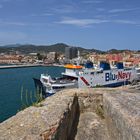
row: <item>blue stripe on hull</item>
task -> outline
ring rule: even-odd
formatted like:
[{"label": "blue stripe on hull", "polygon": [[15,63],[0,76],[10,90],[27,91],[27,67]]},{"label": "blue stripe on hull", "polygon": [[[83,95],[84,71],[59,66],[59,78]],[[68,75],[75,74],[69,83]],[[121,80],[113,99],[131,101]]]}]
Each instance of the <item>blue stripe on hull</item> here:
[{"label": "blue stripe on hull", "polygon": [[111,83],[113,84],[102,85],[105,87],[117,87],[130,84],[130,82],[128,81],[123,81],[124,82]]}]

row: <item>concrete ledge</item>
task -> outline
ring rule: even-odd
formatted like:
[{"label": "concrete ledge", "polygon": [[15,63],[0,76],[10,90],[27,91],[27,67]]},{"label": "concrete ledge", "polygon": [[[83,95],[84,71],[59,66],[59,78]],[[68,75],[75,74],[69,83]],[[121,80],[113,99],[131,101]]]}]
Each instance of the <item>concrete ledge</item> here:
[{"label": "concrete ledge", "polygon": [[111,135],[111,140],[139,140],[140,138],[140,93],[132,92],[128,91],[124,91],[118,90],[118,91],[106,94],[103,95],[104,112],[105,118],[107,123],[106,123],[109,131],[110,137]]}]

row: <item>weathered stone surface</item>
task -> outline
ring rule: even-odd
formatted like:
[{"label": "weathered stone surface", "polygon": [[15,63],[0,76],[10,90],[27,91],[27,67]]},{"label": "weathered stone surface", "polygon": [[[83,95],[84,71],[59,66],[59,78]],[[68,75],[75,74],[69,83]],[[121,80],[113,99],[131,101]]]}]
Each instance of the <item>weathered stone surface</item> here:
[{"label": "weathered stone surface", "polygon": [[0,140],[75,140],[135,140],[139,140],[140,136],[140,94],[133,90],[128,90],[127,88],[123,88],[111,89],[102,88],[100,89],[77,89],[65,90],[58,93],[44,100],[41,104],[42,105],[37,107],[33,106],[28,108],[20,112],[16,115],[11,118],[0,124]]},{"label": "weathered stone surface", "polygon": [[[76,115],[75,115],[78,110],[78,99],[73,93],[72,96],[67,97],[69,96],[67,94],[61,95],[63,93],[60,93],[48,98],[43,102],[42,103],[41,107],[30,107],[20,112],[15,116],[11,118],[0,124],[0,140],[29,140],[41,140],[54,139],[52,138],[63,140],[67,139],[71,134],[71,130],[74,124],[75,119]],[[68,125],[66,124],[71,123]]]},{"label": "weathered stone surface", "polygon": [[78,130],[77,134],[75,138],[75,140],[109,140],[109,138],[106,126],[104,122],[105,121],[101,119],[96,113],[92,112],[85,112],[81,114],[80,117],[79,123],[78,126]]},{"label": "weathered stone surface", "polygon": [[[75,138],[75,140],[110,140],[108,134],[107,129],[105,125],[104,118],[104,114],[100,114],[103,113],[103,98],[103,93],[101,89],[95,89],[91,90],[91,89],[85,93],[88,93],[86,94],[82,94],[78,95],[79,99],[80,109],[81,113],[80,115],[79,122],[77,130],[77,134]],[[101,110],[102,110],[102,112],[100,112]],[[107,89],[110,90],[112,89]],[[102,109],[100,110],[98,109]]]},{"label": "weathered stone surface", "polygon": [[106,94],[103,95],[104,112],[107,124],[109,131],[110,137],[111,135],[111,140],[140,140],[140,93],[136,93],[136,91],[128,91],[130,90],[120,91],[119,89],[119,91]]}]

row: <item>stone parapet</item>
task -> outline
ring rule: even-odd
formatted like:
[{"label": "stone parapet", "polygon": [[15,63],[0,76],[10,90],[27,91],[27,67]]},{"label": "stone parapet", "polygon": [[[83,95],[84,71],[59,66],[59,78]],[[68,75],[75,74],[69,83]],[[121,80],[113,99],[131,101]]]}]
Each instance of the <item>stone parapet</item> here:
[{"label": "stone parapet", "polygon": [[0,140],[75,140],[112,140],[139,140],[140,136],[140,94],[136,91],[128,89],[114,89],[99,88],[95,89],[71,89],[62,91],[52,96],[47,98],[43,101],[37,106],[32,106],[18,113],[12,117],[0,124]]},{"label": "stone parapet", "polygon": [[49,97],[44,101],[40,103],[37,107],[33,106],[21,111],[14,116],[4,122],[0,124],[0,140],[46,140],[53,139],[64,140],[69,138],[67,137],[72,137],[72,131],[75,124],[76,117],[79,114],[75,115],[77,111],[78,114],[78,99],[76,95],[69,96],[66,94],[59,93],[51,97]]},{"label": "stone parapet", "polygon": [[140,140],[140,95],[139,91],[132,91],[128,90],[124,91],[122,90],[118,90],[118,91],[104,94],[103,97],[104,112],[106,123],[111,140]]}]

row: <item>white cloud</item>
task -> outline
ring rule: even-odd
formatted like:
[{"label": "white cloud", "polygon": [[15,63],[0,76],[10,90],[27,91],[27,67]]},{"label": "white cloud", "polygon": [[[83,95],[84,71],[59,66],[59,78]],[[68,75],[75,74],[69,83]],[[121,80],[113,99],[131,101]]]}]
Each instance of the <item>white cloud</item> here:
[{"label": "white cloud", "polygon": [[63,24],[72,25],[85,27],[90,26],[95,24],[108,23],[123,24],[138,25],[140,24],[138,21],[127,20],[123,19],[125,20],[119,19],[113,20],[109,19],[111,20],[103,19],[79,19],[69,18],[65,18],[60,21],[56,23]]},{"label": "white cloud", "polygon": [[128,9],[113,9],[108,11],[109,13],[113,13],[126,12],[137,10],[140,8],[130,8]]},{"label": "white cloud", "polygon": [[115,20],[112,22],[123,24],[134,24],[132,25],[140,24],[135,21],[125,20]]},{"label": "white cloud", "polygon": [[59,13],[61,14],[66,13],[73,13],[78,11],[79,13],[79,9],[76,9],[78,8],[73,5],[64,5],[60,6],[51,8],[51,11],[56,14]]},{"label": "white cloud", "polygon": [[52,16],[54,14],[50,13],[42,13],[41,16]]},{"label": "white cloud", "polygon": [[108,22],[108,20],[94,19],[64,19],[56,23],[62,24],[66,24],[80,26],[89,26],[90,25],[103,23]]},{"label": "white cloud", "polygon": [[0,25],[4,26],[2,25],[8,25],[21,26],[27,26],[28,24],[27,23],[19,22],[13,22],[9,21],[11,22],[5,21],[0,21]]},{"label": "white cloud", "polygon": [[41,14],[31,14],[30,16],[34,17],[47,16],[51,16],[55,14],[49,13],[43,13]]},{"label": "white cloud", "polygon": [[105,11],[105,9],[103,8],[96,8],[96,10],[100,12]]}]

